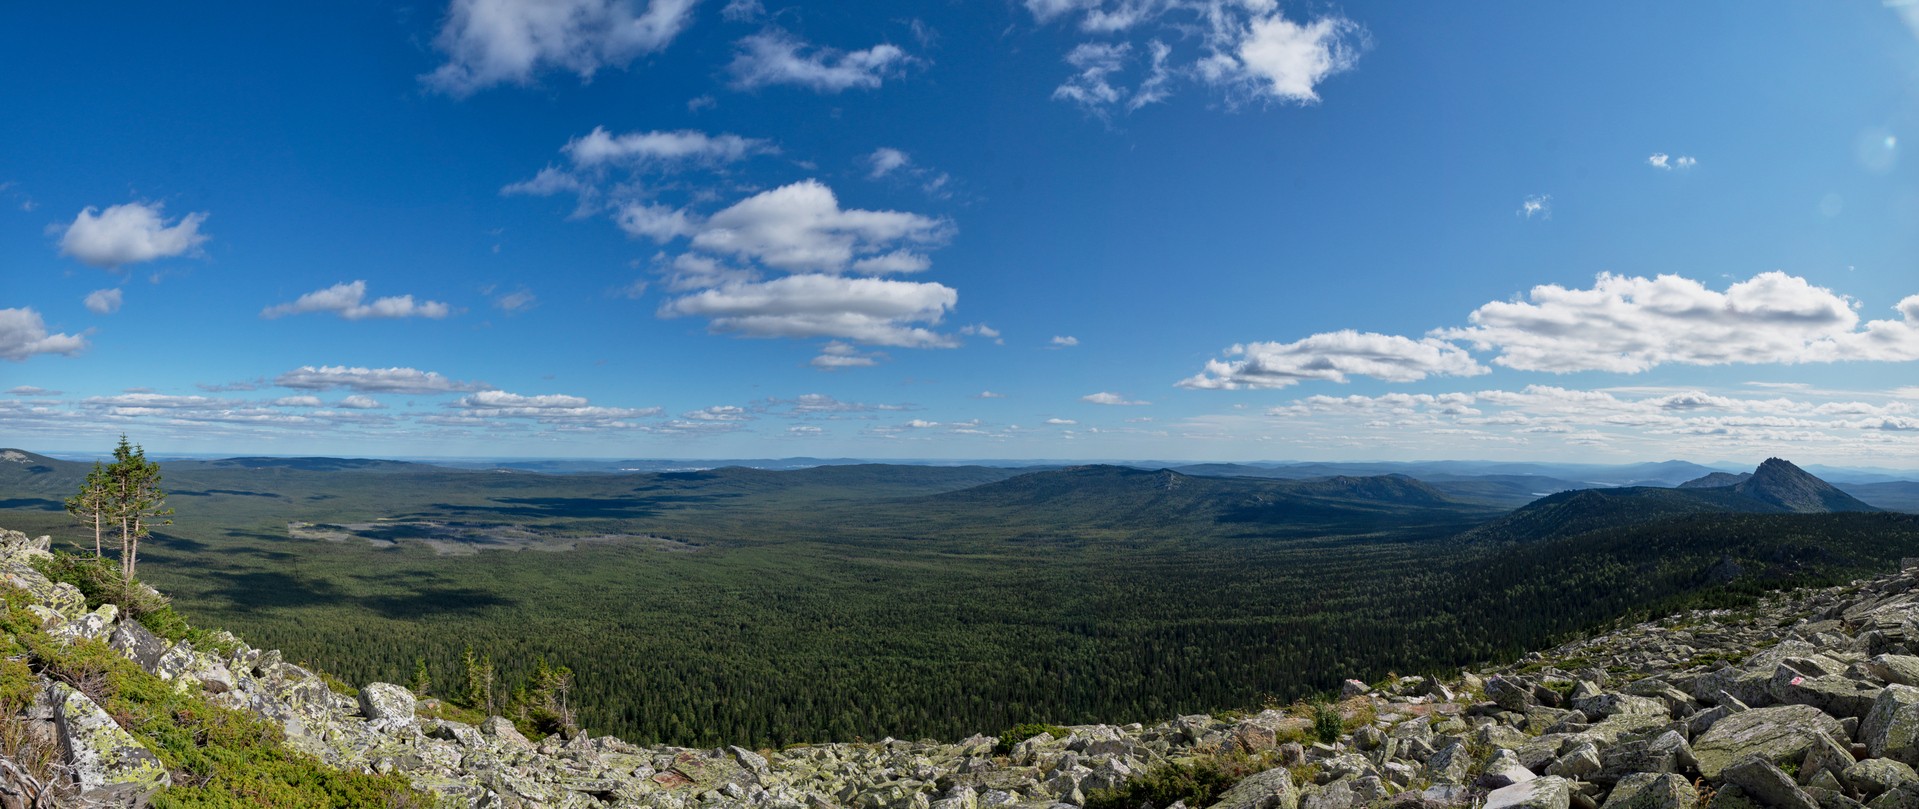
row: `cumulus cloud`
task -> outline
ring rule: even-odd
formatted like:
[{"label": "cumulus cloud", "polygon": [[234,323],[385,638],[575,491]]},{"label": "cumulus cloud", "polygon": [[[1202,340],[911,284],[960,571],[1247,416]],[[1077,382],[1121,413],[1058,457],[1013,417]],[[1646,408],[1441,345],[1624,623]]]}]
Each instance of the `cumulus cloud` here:
[{"label": "cumulus cloud", "polygon": [[1804,279],[1773,270],[1733,284],[1721,293],[1688,278],[1664,274],[1651,279],[1601,273],[1591,289],[1569,289],[1553,284],[1532,288],[1526,301],[1490,302],[1470,314],[1470,327],[1436,330],[1434,337],[1470,342],[1476,350],[1497,352],[1494,363],[1519,370],[1561,373],[1592,370],[1635,373],[1664,364],[1706,365],[1856,361],[1904,362],[1919,359],[1919,294],[1902,300],[1895,308],[1901,318],[1866,322],[1862,329],[1852,301]]},{"label": "cumulus cloud", "polygon": [[274,381],[275,386],[298,390],[329,390],[342,389],[365,393],[382,393],[423,395],[475,391],[487,388],[481,383],[455,381],[434,372],[405,367],[376,368],[337,366],[303,366],[278,376]]},{"label": "cumulus cloud", "polygon": [[110,288],[97,290],[88,294],[84,300],[84,307],[97,314],[113,314],[121,308],[123,301],[123,291],[119,288]]},{"label": "cumulus cloud", "polygon": [[415,301],[412,295],[391,296],[366,301],[366,281],[358,280],[304,294],[294,301],[265,308],[260,317],[272,319],[294,314],[317,313],[331,313],[348,320],[417,317],[441,320],[452,312],[447,304],[434,301]]},{"label": "cumulus cloud", "polygon": [[23,361],[34,355],[43,354],[71,355],[85,349],[89,345],[84,336],[60,333],[49,333],[40,314],[31,307],[0,309],[0,357],[12,361]]},{"label": "cumulus cloud", "polygon": [[1150,405],[1152,402],[1137,400],[1130,400],[1120,394],[1109,392],[1099,392],[1081,397],[1081,401],[1093,404],[1120,406],[1139,406]]},{"label": "cumulus cloud", "polygon": [[747,258],[784,270],[846,270],[856,258],[874,257],[901,244],[938,245],[949,239],[953,228],[948,221],[902,211],[842,209],[833,190],[815,180],[806,180],[752,195],[706,218],[692,238],[694,248]]},{"label": "cumulus cloud", "polygon": [[771,30],[740,39],[737,53],[730,67],[736,88],[749,89],[782,84],[800,86],[824,93],[838,93],[848,89],[870,89],[880,87],[885,77],[895,74],[913,59],[897,46],[883,43],[865,49],[845,52],[825,47],[815,47],[785,32]]},{"label": "cumulus cloud", "polygon": [[966,336],[976,336],[991,340],[998,345],[1004,345],[1004,340],[1000,331],[984,323],[978,323],[960,327],[959,333]]},{"label": "cumulus cloud", "polygon": [[382,409],[386,405],[368,396],[356,394],[345,397],[334,406],[345,409],[357,409],[361,410]]},{"label": "cumulus cloud", "polygon": [[980,399],[992,399],[1005,398],[1006,394],[994,392],[990,390],[984,390],[973,397]]},{"label": "cumulus cloud", "polygon": [[936,324],[957,302],[957,291],[940,284],[803,273],[762,282],[727,284],[676,298],[660,308],[661,317],[698,316],[709,318],[712,330],[752,337],[823,337],[847,339],[867,344],[906,347],[951,347],[957,342],[951,337],[913,323]]},{"label": "cumulus cloud", "polygon": [[1542,219],[1550,219],[1552,198],[1550,194],[1529,195],[1523,200],[1521,205],[1515,213],[1529,220],[1536,216]]},{"label": "cumulus cloud", "polygon": [[695,234],[698,230],[692,218],[686,211],[659,204],[633,202],[621,206],[615,215],[615,221],[621,230],[636,238],[644,237],[660,243]]},{"label": "cumulus cloud", "polygon": [[1182,387],[1200,389],[1278,388],[1293,385],[1303,380],[1347,381],[1350,376],[1366,376],[1394,382],[1411,382],[1435,375],[1466,376],[1488,373],[1465,349],[1440,339],[1429,338],[1416,340],[1403,336],[1343,330],[1313,335],[1291,343],[1259,342],[1231,346],[1226,353],[1235,360],[1210,360],[1202,373],[1178,383]]},{"label": "cumulus cloud", "polygon": [[323,402],[319,397],[311,395],[298,395],[276,398],[268,404],[275,407],[300,408],[315,408],[323,406]]},{"label": "cumulus cloud", "polygon": [[1050,339],[1050,346],[1058,348],[1079,346],[1080,342],[1078,338],[1073,336],[1057,335]]},{"label": "cumulus cloud", "polygon": [[1060,426],[1068,426],[1075,425],[1079,422],[1073,419],[1059,418],[1047,418],[1044,423],[1049,425]]},{"label": "cumulus cloud", "polygon": [[662,50],[688,26],[698,0],[651,0],[642,6],[637,0],[453,0],[435,44],[448,61],[422,79],[428,86],[454,96],[465,96],[495,84],[529,84],[540,70],[563,70],[587,79],[603,67],[623,67],[637,57]]},{"label": "cumulus cloud", "polygon": [[11,388],[6,391],[7,395],[30,397],[48,397],[61,395],[61,391],[23,385]]},{"label": "cumulus cloud", "polygon": [[208,213],[191,213],[171,222],[163,217],[163,203],[134,202],[108,207],[102,212],[93,207],[84,208],[66,229],[59,243],[60,252],[96,267],[111,268],[168,257],[199,254],[200,246],[211,237],[198,232]]},{"label": "cumulus cloud", "polygon": [[1286,19],[1281,13],[1255,15],[1235,31],[1236,38],[1228,49],[1217,51],[1198,65],[1202,75],[1210,82],[1243,88],[1251,97],[1298,104],[1313,104],[1320,100],[1315,87],[1325,79],[1354,67],[1366,45],[1365,31],[1352,21],[1342,17],[1325,17],[1303,24]]},{"label": "cumulus cloud", "polygon": [[1112,76],[1121,71],[1130,55],[1131,45],[1126,43],[1086,42],[1075,46],[1063,59],[1075,70],[1074,74],[1054,90],[1052,97],[1057,100],[1069,101],[1094,109],[1102,109],[1118,101],[1126,92],[1113,85]]}]

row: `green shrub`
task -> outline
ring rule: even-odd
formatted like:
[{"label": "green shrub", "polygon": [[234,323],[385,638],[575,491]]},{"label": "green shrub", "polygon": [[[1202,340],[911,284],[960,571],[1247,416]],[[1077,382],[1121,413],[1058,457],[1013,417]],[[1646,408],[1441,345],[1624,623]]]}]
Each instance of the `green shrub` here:
[{"label": "green shrub", "polygon": [[1181,801],[1192,807],[1210,806],[1222,794],[1244,778],[1267,769],[1272,763],[1268,756],[1252,756],[1236,751],[1173,761],[1135,776],[1116,789],[1095,791],[1087,796],[1083,809],[1136,809],[1145,803],[1155,807],[1166,807]]},{"label": "green shrub", "polygon": [[1319,741],[1329,744],[1337,742],[1344,730],[1344,721],[1338,709],[1330,703],[1319,703],[1313,707],[1313,723],[1314,733]]},{"label": "green shrub", "polygon": [[1021,742],[1038,735],[1045,734],[1059,740],[1071,734],[1066,727],[1041,723],[1023,723],[1012,727],[1001,733],[995,749],[1002,754],[1009,753],[1014,746]]},{"label": "green shrub", "polygon": [[154,751],[173,776],[175,785],[154,796],[152,805],[160,809],[220,809],[322,807],[425,809],[434,805],[430,796],[414,791],[403,776],[356,773],[333,769],[314,757],[286,748],[281,728],[262,717],[211,703],[203,693],[179,691],[96,639],[63,645],[40,630],[38,618],[24,608],[31,598],[14,588],[0,588],[0,627],[14,634],[26,653],[26,660],[0,660],[0,711],[31,698],[36,674],[66,683],[89,695],[130,733]]}]

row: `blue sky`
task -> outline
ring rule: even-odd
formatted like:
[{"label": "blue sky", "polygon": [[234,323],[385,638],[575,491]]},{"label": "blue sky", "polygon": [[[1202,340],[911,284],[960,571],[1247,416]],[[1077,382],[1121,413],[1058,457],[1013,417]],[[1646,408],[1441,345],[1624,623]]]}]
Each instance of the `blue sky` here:
[{"label": "blue sky", "polygon": [[1919,11],[1871,2],[1682,5],[1277,3],[1266,0],[1009,0],[1003,3],[780,3],[769,0],[459,0],[423,5],[125,7],[55,4],[0,11],[0,100],[0,442],[42,450],[105,447],[122,430],[156,451],[478,456],[1310,459],[1793,460],[1919,468],[1919,191],[1907,142],[1919,135]]}]

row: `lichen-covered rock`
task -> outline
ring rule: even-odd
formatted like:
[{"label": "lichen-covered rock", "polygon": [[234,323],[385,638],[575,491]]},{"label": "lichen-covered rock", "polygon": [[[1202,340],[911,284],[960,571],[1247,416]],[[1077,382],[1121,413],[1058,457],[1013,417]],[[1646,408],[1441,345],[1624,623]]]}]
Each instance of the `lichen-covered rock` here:
[{"label": "lichen-covered rock", "polygon": [[387,732],[412,725],[415,719],[416,701],[415,695],[404,687],[387,683],[374,682],[366,684],[359,689],[358,701],[361,712],[376,731]]},{"label": "lichen-covered rock", "polygon": [[1256,774],[1245,779],[1219,796],[1209,809],[1296,809],[1300,799],[1290,772],[1283,768],[1274,768]]},{"label": "lichen-covered rock", "polygon": [[1820,809],[1818,803],[1772,762],[1758,754],[1740,760],[1725,768],[1722,773],[1725,782],[1736,786],[1762,804],[1773,809]]},{"label": "lichen-covered rock", "polygon": [[1572,795],[1569,780],[1554,776],[1548,776],[1524,781],[1492,791],[1487,796],[1481,809],[1569,809]]},{"label": "lichen-covered rock", "polygon": [[154,793],[171,784],[170,774],[156,755],[115,722],[113,718],[83,693],[63,683],[54,683],[51,696],[55,708],[54,715],[67,766],[82,797],[97,801],[141,806]]},{"label": "lichen-covered rock", "polygon": [[1601,809],[1694,809],[1698,802],[1698,792],[1691,782],[1682,776],[1670,773],[1638,773],[1620,780],[1608,796]]},{"label": "lichen-covered rock", "polygon": [[1858,732],[1859,740],[1866,745],[1868,753],[1873,758],[1889,757],[1911,764],[1919,763],[1919,688],[1894,684],[1883,689],[1861,723]]},{"label": "lichen-covered rock", "polygon": [[1700,772],[1709,779],[1718,779],[1726,768],[1743,759],[1756,756],[1775,763],[1795,761],[1812,746],[1816,734],[1833,734],[1839,730],[1839,721],[1810,705],[1789,705],[1755,709],[1725,717],[1691,745]]}]

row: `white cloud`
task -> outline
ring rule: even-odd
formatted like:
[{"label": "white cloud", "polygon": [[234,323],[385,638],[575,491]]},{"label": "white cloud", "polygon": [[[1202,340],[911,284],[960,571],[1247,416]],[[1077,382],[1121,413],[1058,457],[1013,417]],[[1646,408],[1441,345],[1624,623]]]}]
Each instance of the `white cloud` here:
[{"label": "white cloud", "polygon": [[822,347],[821,352],[810,361],[811,366],[824,370],[836,370],[855,367],[868,367],[876,365],[886,355],[876,352],[863,353],[853,346],[844,342],[834,341]]},{"label": "white cloud", "polygon": [[842,209],[832,189],[815,180],[805,180],[753,195],[705,219],[691,240],[695,248],[753,259],[783,270],[845,270],[858,257],[872,257],[900,244],[939,245],[949,239],[953,228],[948,221],[906,212]]},{"label": "white cloud", "polygon": [[631,237],[645,237],[661,244],[697,233],[698,229],[686,211],[656,204],[634,202],[623,205],[615,215],[615,223]]},{"label": "white cloud", "polygon": [[61,391],[23,385],[14,387],[6,391],[7,395],[30,397],[48,397],[61,395]]},{"label": "white cloud", "polygon": [[522,287],[509,292],[496,296],[493,301],[495,307],[505,312],[512,313],[523,311],[532,307],[537,304],[537,296],[528,289]]},{"label": "white cloud", "polygon": [[1919,294],[1905,299],[1896,308],[1902,318],[1861,323],[1851,300],[1802,279],[1774,270],[1731,285],[1720,293],[1696,281],[1671,274],[1650,279],[1600,273],[1591,289],[1568,289],[1552,284],[1532,288],[1526,301],[1490,302],[1470,314],[1471,327],[1435,330],[1434,337],[1471,342],[1477,350],[1499,352],[1493,363],[1520,370],[1561,373],[1594,370],[1634,374],[1663,364],[1705,365],[1861,361],[1903,362],[1919,359]]},{"label": "white cloud", "polygon": [[815,48],[783,31],[767,31],[740,39],[739,49],[730,67],[736,87],[748,89],[780,84],[796,85],[827,93],[837,93],[849,89],[879,88],[886,76],[893,75],[913,59],[895,45],[882,43],[865,49],[846,52],[824,47]]},{"label": "white cloud", "polygon": [[1527,196],[1516,213],[1527,219],[1532,219],[1535,215],[1542,219],[1551,219],[1551,204],[1552,198],[1550,194],[1540,194]]},{"label": "white cloud", "polygon": [[0,357],[12,361],[21,361],[38,354],[72,355],[89,346],[84,336],[67,334],[49,334],[41,316],[35,309],[23,307],[0,309]]},{"label": "white cloud", "polygon": [[732,405],[720,405],[683,413],[681,418],[695,421],[738,422],[752,420],[752,415],[744,408]]},{"label": "white cloud", "polygon": [[596,127],[587,135],[572,140],[561,149],[575,165],[585,168],[615,164],[647,164],[664,166],[687,163],[712,165],[739,161],[754,155],[776,153],[777,149],[768,141],[729,134],[712,135],[692,130],[633,132],[615,136],[602,127]]},{"label": "white cloud", "polygon": [[1698,161],[1692,156],[1680,156],[1675,158],[1662,152],[1650,155],[1646,161],[1649,166],[1662,171],[1670,171],[1674,169],[1688,169],[1694,167]]},{"label": "white cloud", "polygon": [[992,340],[996,345],[1004,345],[1004,340],[1000,331],[984,323],[978,323],[961,327],[958,333],[968,336],[977,336]]},{"label": "white cloud", "polygon": [[277,398],[270,402],[271,406],[277,407],[300,408],[317,408],[324,405],[319,397],[311,395],[298,395]]},{"label": "white cloud", "polygon": [[1087,42],[1076,46],[1063,58],[1076,72],[1054,90],[1052,97],[1056,100],[1070,101],[1091,109],[1100,109],[1116,103],[1126,93],[1112,84],[1112,76],[1122,70],[1130,54],[1131,46],[1127,43]]},{"label": "white cloud", "polygon": [[441,320],[452,312],[447,304],[434,301],[421,301],[416,303],[412,295],[391,296],[366,301],[366,283],[363,279],[304,294],[294,301],[265,308],[260,317],[272,319],[294,314],[317,313],[332,313],[348,320],[417,317]]},{"label": "white cloud", "polygon": [[721,10],[722,18],[730,22],[752,22],[764,16],[765,10],[760,0],[730,0]]},{"label": "white cloud", "polygon": [[1078,422],[1072,419],[1058,418],[1047,418],[1044,423],[1049,425],[1060,426],[1065,426],[1076,425]]},{"label": "white cloud", "polygon": [[814,274],[805,274],[752,283],[730,283],[677,298],[660,307],[663,318],[689,315],[710,318],[712,330],[752,337],[830,337],[868,344],[907,347],[953,347],[957,342],[951,337],[911,323],[937,324],[946,312],[957,303],[957,291],[940,284]]},{"label": "white cloud", "polygon": [[1416,340],[1402,336],[1346,330],[1316,334],[1290,343],[1262,342],[1234,345],[1225,353],[1241,359],[1209,361],[1202,373],[1177,383],[1182,387],[1200,389],[1278,388],[1293,385],[1303,380],[1347,381],[1349,376],[1366,376],[1394,382],[1411,382],[1434,375],[1467,376],[1488,373],[1463,348],[1443,340],[1431,338]]},{"label": "white cloud", "polygon": [[1319,102],[1316,86],[1326,78],[1353,68],[1365,46],[1365,32],[1353,21],[1340,17],[1324,17],[1302,25],[1289,20],[1277,12],[1254,16],[1248,21],[1228,53],[1216,52],[1203,68],[1209,80],[1236,84],[1253,89],[1253,95],[1289,103],[1308,104]]},{"label": "white cloud", "polygon": [[163,204],[134,202],[110,207],[96,213],[96,207],[86,207],[65,230],[59,244],[60,252],[96,267],[111,268],[168,257],[198,254],[200,246],[210,238],[198,230],[209,214],[203,212],[187,214],[171,224],[162,216]]},{"label": "white cloud", "polygon": [[563,169],[547,166],[539,171],[533,178],[504,186],[499,193],[503,195],[549,196],[562,193],[585,195],[592,192],[592,187],[582,179]]},{"label": "white cloud", "polygon": [[902,249],[888,253],[870,256],[856,260],[850,268],[853,272],[870,275],[876,275],[890,273],[915,273],[925,271],[931,267],[930,258],[922,254]]},{"label": "white cloud", "polygon": [[[1063,57],[1074,72],[1052,92],[1055,99],[1075,103],[1102,117],[1118,106],[1129,112],[1171,98],[1180,79],[1196,79],[1223,94],[1230,108],[1249,102],[1318,103],[1318,86],[1328,78],[1353,68],[1369,43],[1365,30],[1352,20],[1334,15],[1299,23],[1284,17],[1273,0],[1027,0],[1025,7],[1042,24],[1073,17],[1081,31],[1102,37],[1077,44]],[[1143,47],[1148,59],[1136,60],[1135,53]],[[1183,54],[1171,42],[1190,49]]]},{"label": "white cloud", "polygon": [[347,396],[337,403],[336,407],[347,409],[359,409],[364,410],[385,408],[384,404],[368,396],[356,394]]},{"label": "white cloud", "polygon": [[660,408],[622,408],[591,405],[586,398],[563,394],[523,395],[497,390],[482,390],[447,403],[445,407],[458,411],[466,418],[483,419],[525,419],[544,424],[602,429],[637,427],[631,420],[660,414]]},{"label": "white cloud", "polygon": [[643,10],[637,0],[453,0],[435,46],[448,57],[448,62],[422,78],[428,86],[457,97],[500,83],[529,84],[538,71],[554,69],[575,73],[586,79],[603,67],[623,67],[637,57],[664,49],[689,23],[698,0],[649,0]]},{"label": "white cloud", "polygon": [[1005,398],[1006,394],[994,392],[989,390],[983,390],[973,398],[984,399],[994,399]]},{"label": "white cloud", "polygon": [[1056,335],[1050,339],[1050,345],[1054,347],[1072,347],[1077,346],[1081,343],[1077,337],[1071,336]]},{"label": "white cloud", "polygon": [[85,297],[84,304],[87,309],[97,314],[113,314],[121,308],[123,301],[123,291],[119,288],[107,288],[93,291]]},{"label": "white cloud", "polygon": [[796,425],[787,428],[788,433],[793,435],[808,436],[823,434],[823,429],[817,426],[809,425]]},{"label": "white cloud", "polygon": [[911,161],[909,156],[904,152],[898,149],[887,147],[881,147],[868,156],[867,160],[870,166],[869,177],[875,179],[883,177],[896,170],[908,165]]},{"label": "white cloud", "polygon": [[1100,392],[1080,397],[1081,401],[1094,404],[1121,406],[1140,406],[1151,405],[1149,401],[1130,400],[1119,394],[1108,392]]},{"label": "white cloud", "polygon": [[485,388],[485,384],[454,381],[437,373],[405,367],[375,368],[336,366],[304,366],[279,376],[273,383],[279,387],[300,390],[324,390],[345,389],[363,393],[430,394],[475,391]]}]

